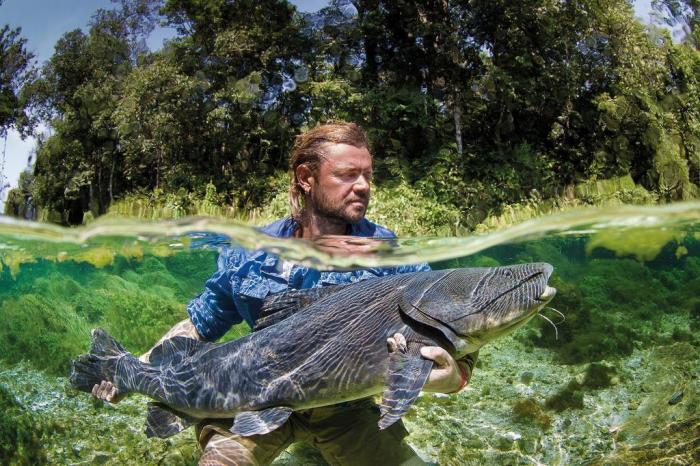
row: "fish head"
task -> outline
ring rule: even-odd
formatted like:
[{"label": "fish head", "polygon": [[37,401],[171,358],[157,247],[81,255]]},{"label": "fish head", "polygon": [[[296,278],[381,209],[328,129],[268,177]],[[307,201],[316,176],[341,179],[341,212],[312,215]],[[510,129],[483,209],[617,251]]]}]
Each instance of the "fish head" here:
[{"label": "fish head", "polygon": [[486,272],[478,282],[470,284],[470,298],[462,313],[457,311],[454,319],[446,323],[458,335],[473,345],[480,346],[512,332],[532,319],[556,294],[556,289],[547,284],[554,268],[548,263],[529,263],[519,265],[496,267]]},{"label": "fish head", "polygon": [[440,331],[454,345],[457,356],[475,351],[488,342],[512,332],[532,319],[556,294],[556,289],[547,284],[554,268],[548,263],[529,263],[502,267],[453,269],[439,276],[421,290],[415,288],[409,292],[412,296],[404,301],[403,309],[412,308],[408,313],[411,317]]}]

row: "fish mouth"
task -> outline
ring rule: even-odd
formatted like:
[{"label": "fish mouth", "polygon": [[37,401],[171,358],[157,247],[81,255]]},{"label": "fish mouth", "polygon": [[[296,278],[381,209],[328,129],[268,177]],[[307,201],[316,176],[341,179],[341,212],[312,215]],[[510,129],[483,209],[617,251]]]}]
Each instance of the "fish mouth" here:
[{"label": "fish mouth", "polygon": [[556,288],[547,285],[544,291],[539,297],[535,298],[535,301],[542,303],[529,312],[524,313],[520,318],[516,319],[508,324],[501,330],[508,330],[514,326],[519,325],[524,321],[528,320],[538,314],[543,307],[543,305],[547,303],[553,299],[557,292]]},{"label": "fish mouth", "polygon": [[537,302],[538,301],[545,303],[553,299],[557,292],[556,288],[547,285],[544,291],[539,297],[535,298]]}]

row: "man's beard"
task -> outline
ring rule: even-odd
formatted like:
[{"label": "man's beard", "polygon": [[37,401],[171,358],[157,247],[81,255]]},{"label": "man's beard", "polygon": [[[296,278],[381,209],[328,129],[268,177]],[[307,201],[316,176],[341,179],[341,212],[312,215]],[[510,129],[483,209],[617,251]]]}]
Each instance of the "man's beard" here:
[{"label": "man's beard", "polygon": [[349,203],[345,200],[338,202],[334,202],[322,193],[313,192],[311,198],[312,205],[306,206],[311,210],[324,217],[335,222],[345,224],[358,224],[364,217],[369,199],[369,194],[361,197],[359,196],[353,201],[359,201],[364,203],[365,207],[360,211],[350,208]]}]

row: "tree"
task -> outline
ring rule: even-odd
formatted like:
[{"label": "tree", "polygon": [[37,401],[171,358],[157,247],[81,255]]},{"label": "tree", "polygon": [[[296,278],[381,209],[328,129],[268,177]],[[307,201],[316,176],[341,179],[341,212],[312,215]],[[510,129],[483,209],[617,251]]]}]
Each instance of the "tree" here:
[{"label": "tree", "polygon": [[155,28],[159,20],[159,16],[158,12],[163,5],[163,0],[111,0],[112,3],[119,4],[119,8],[116,13],[118,14],[125,28],[128,40],[132,63],[136,64],[139,56],[144,55],[148,52],[148,48],[146,44],[146,40],[149,35]]},{"label": "tree", "polygon": [[[200,192],[209,184],[228,201],[243,207],[258,206],[273,194],[267,185],[276,171],[284,168],[294,137],[301,129],[336,117],[356,121],[367,127],[375,158],[377,183],[405,179],[442,204],[453,204],[473,223],[503,204],[573,191],[573,186],[582,181],[628,175],[663,199],[686,199],[700,195],[700,118],[699,53],[690,46],[673,44],[665,34],[639,24],[628,0],[520,0],[425,0],[334,0],[318,13],[300,14],[285,0],[114,0],[120,8],[95,13],[88,32],[72,31],[62,37],[39,79],[26,84],[22,91],[54,128],[53,136],[40,144],[32,189],[44,217],[67,223],[79,223],[87,209],[97,216],[124,193],[156,190],[167,195]],[[143,39],[159,20],[177,29],[180,34],[157,53],[146,53]],[[660,2],[688,15],[695,2]]]},{"label": "tree", "polygon": [[22,38],[20,28],[12,29],[6,24],[0,29],[0,137],[4,137],[9,128],[13,127],[23,133],[31,129],[25,110],[25,103],[20,95],[20,88],[33,77],[32,61],[35,56],[26,49],[26,39]]},{"label": "tree", "polygon": [[200,88],[195,80],[184,75],[174,65],[162,60],[157,60],[148,66],[135,70],[130,74],[122,97],[114,114],[114,119],[124,153],[123,174],[131,186],[149,189],[166,187],[173,191],[181,187],[192,188],[190,181],[197,171],[209,171],[194,159],[190,159],[196,142],[192,144],[192,138],[184,138],[202,118],[199,111],[202,98]]},{"label": "tree", "polygon": [[682,37],[682,41],[687,43],[694,47],[696,51],[700,51],[700,0],[652,0],[652,7],[659,13],[661,21],[674,28],[680,26]]},{"label": "tree", "polygon": [[120,95],[122,82],[132,68],[127,30],[119,13],[99,10],[92,19],[88,35],[77,29],[67,33],[57,42],[54,54],[42,70],[41,76],[28,87],[37,111],[53,126],[54,134],[38,148],[34,182],[35,186],[35,199],[40,209],[40,218],[56,218],[65,223],[81,223],[84,212],[90,210],[95,215],[102,214],[113,197],[114,179],[120,164],[121,155],[112,116]]},{"label": "tree", "polygon": [[30,169],[20,172],[18,187],[10,190],[4,208],[4,214],[7,215],[31,220],[35,218],[35,211],[32,198],[32,191],[33,175]]}]

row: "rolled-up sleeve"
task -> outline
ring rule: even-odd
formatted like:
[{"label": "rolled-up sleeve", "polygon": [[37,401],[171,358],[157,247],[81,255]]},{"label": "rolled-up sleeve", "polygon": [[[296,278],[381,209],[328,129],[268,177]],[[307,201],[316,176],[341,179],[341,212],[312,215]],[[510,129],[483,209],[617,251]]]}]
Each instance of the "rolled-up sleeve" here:
[{"label": "rolled-up sleeve", "polygon": [[259,314],[263,301],[269,294],[282,292],[288,288],[288,282],[281,269],[278,257],[261,250],[247,251],[240,247],[232,248],[226,247],[221,250],[217,263],[217,272],[206,282],[204,292],[190,302],[187,307],[188,314],[200,336],[207,341],[215,341],[225,334],[232,326],[244,320],[252,327]]},{"label": "rolled-up sleeve", "polygon": [[232,325],[242,322],[242,317],[236,308],[231,291],[231,280],[234,270],[227,268],[228,263],[240,262],[240,254],[235,254],[235,250],[224,248],[220,254],[217,263],[217,271],[206,282],[204,291],[187,305],[187,312],[198,333],[204,340],[211,341],[218,340]]}]

